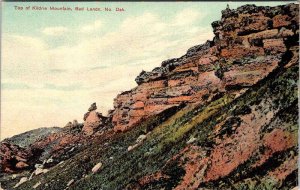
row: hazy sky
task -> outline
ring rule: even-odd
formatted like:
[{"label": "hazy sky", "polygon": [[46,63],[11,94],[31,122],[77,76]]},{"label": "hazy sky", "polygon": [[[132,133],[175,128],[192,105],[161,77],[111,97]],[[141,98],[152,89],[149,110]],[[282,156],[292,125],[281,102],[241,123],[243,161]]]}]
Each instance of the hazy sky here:
[{"label": "hazy sky", "polygon": [[[134,79],[143,69],[148,71],[161,64],[162,60],[182,56],[188,48],[212,39],[213,35],[210,23],[221,18],[221,10],[226,8],[227,3],[219,2],[159,2],[155,3],[135,2],[112,3],[106,2],[97,3],[37,2],[28,3],[16,2],[3,2],[2,7],[2,23],[1,110],[1,139],[32,129],[42,127],[63,126],[69,121],[76,119],[81,122],[83,117],[92,102],[96,102],[99,110],[105,113],[108,109],[112,109],[113,98],[119,93],[130,89],[136,86]],[[52,6],[59,7],[63,6],[73,8],[72,12],[66,11],[16,11],[14,6],[39,6],[48,7]],[[91,12],[87,11],[79,12],[74,11],[75,6],[82,7],[108,7],[114,10],[116,7],[124,8],[126,12]],[[281,4],[280,2],[254,2],[258,5],[274,5]],[[235,8],[248,2],[229,3],[230,8]]]}]

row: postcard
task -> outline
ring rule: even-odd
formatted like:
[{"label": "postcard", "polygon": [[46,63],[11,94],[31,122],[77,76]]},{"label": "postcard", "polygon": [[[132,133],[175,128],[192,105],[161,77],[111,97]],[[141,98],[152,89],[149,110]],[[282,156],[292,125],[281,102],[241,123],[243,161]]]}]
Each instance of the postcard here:
[{"label": "postcard", "polygon": [[0,190],[62,190],[66,189],[91,190],[197,190],[294,190],[298,189],[298,137],[299,27],[299,5],[297,1],[160,1],[133,2],[83,1],[1,1],[1,71]]}]

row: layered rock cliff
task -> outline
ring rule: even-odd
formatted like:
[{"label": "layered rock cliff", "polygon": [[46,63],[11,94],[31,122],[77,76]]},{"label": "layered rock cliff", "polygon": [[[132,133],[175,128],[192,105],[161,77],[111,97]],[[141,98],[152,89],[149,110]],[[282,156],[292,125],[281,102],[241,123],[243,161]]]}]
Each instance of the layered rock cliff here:
[{"label": "layered rock cliff", "polygon": [[[19,189],[155,189],[291,189],[297,186],[298,134],[298,100],[299,8],[297,3],[274,7],[259,7],[252,5],[246,5],[233,10],[229,9],[223,10],[221,20],[211,23],[216,37],[204,44],[190,48],[184,56],[162,62],[161,66],[149,72],[143,71],[136,79],[138,86],[117,96],[114,103],[114,109],[106,118],[96,111],[97,107],[94,102],[84,116],[84,123],[71,122],[62,130],[35,141],[25,149],[5,142],[1,143],[1,166],[7,169],[1,173],[0,182],[5,188],[10,189],[14,186]],[[17,177],[5,173],[18,173]]]},{"label": "layered rock cliff", "polygon": [[114,102],[114,110],[112,119],[115,131],[124,131],[129,129],[141,121],[146,119],[171,107],[178,105],[183,102],[190,103],[196,103],[210,101],[214,96],[227,92],[236,95],[240,95],[248,88],[266,76],[278,66],[282,56],[295,41],[298,35],[298,26],[299,20],[298,9],[298,5],[283,6],[274,8],[268,7],[257,7],[253,5],[247,5],[234,10],[227,9],[223,11],[221,20],[212,23],[213,30],[215,35],[213,41],[208,41],[204,44],[190,48],[184,56],[162,62],[161,66],[154,69],[150,72],[143,71],[136,79],[138,86],[131,90],[123,93],[117,96]]}]

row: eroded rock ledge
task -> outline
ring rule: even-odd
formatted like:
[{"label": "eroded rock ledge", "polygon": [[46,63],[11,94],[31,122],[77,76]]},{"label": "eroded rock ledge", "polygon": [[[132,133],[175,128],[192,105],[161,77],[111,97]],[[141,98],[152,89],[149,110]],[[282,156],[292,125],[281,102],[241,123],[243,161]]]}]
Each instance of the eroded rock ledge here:
[{"label": "eroded rock ledge", "polygon": [[226,92],[237,96],[266,76],[276,68],[277,68],[284,53],[288,51],[289,47],[296,43],[299,32],[299,20],[298,5],[294,4],[274,7],[258,7],[254,5],[246,5],[233,10],[229,9],[222,11],[222,17],[220,21],[213,22],[212,25],[215,36],[212,41],[208,41],[204,44],[190,48],[185,55],[179,58],[167,60],[162,62],[161,66],[154,69],[150,72],[143,71],[135,79],[138,85],[136,88],[118,95],[114,101],[114,110],[112,114],[112,120],[115,131],[125,131],[131,128],[142,120],[147,118],[171,107],[176,106],[183,102],[192,103],[206,102],[218,94]]}]

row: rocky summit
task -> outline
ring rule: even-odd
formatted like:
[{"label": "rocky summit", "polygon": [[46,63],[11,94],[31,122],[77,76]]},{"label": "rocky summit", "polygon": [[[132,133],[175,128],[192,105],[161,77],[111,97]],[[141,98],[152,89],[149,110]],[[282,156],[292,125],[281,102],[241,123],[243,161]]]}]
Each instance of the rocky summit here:
[{"label": "rocky summit", "polygon": [[[223,9],[221,19],[212,23],[214,37],[203,44],[192,47],[181,57],[163,61],[160,67],[155,68],[150,72],[142,71],[136,78],[137,87],[118,95],[114,100],[114,107],[106,117],[97,111],[96,103],[92,104],[84,116],[84,123],[68,122],[65,127],[43,135],[31,141],[20,136],[2,141],[0,150],[1,160],[0,184],[3,189],[51,189],[55,190],[68,189],[126,189],[130,190],[159,189],[253,189],[257,190],[276,189],[298,189],[298,172],[297,168],[298,152],[298,122],[299,28],[299,4],[288,4],[274,7],[247,5],[234,9]],[[27,136],[35,136],[28,132]]]}]

